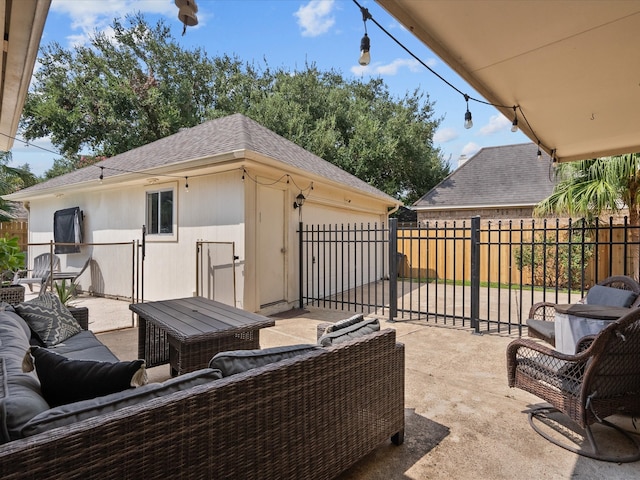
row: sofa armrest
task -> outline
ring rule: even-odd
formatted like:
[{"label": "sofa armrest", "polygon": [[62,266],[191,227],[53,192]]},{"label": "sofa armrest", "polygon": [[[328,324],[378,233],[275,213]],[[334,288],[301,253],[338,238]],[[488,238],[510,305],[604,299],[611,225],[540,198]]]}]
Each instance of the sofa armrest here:
[{"label": "sofa armrest", "polygon": [[87,307],[67,307],[69,311],[79,324],[83,330],[88,330],[89,318],[89,313]]}]

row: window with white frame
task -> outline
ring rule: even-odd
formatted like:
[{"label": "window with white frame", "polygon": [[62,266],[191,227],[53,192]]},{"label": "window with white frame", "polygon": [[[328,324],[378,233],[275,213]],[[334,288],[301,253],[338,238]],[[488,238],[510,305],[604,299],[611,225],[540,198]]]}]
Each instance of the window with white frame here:
[{"label": "window with white frame", "polygon": [[150,191],[146,191],[146,216],[147,234],[152,235],[170,235],[174,234],[174,188],[169,188]]}]

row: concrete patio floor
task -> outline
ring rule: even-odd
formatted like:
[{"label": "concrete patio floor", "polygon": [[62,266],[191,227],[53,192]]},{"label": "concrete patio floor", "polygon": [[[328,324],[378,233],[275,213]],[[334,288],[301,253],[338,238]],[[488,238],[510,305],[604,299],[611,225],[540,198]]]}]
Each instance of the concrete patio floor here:
[{"label": "concrete patio floor", "polygon": [[[369,455],[338,477],[342,480],[403,479],[625,479],[640,478],[640,462],[628,464],[606,463],[582,457],[555,446],[534,432],[528,424],[526,410],[533,405],[542,404],[540,399],[523,391],[507,387],[505,347],[516,337],[496,334],[474,335],[468,330],[434,325],[421,321],[391,323],[381,318],[381,328],[396,328],[398,341],[404,343],[406,348],[405,401],[406,428],[404,445],[397,447],[388,442],[379,446]],[[137,359],[137,328],[131,327],[133,320],[126,301],[88,297],[79,299],[75,304],[88,306],[90,313],[90,327],[121,360]],[[304,310],[278,316],[274,327],[261,330],[261,347],[316,342],[316,325],[323,322],[336,321],[352,314],[310,307]],[[161,381],[169,377],[169,366],[149,368],[149,381]],[[629,420],[623,417],[620,422],[633,429]]]}]

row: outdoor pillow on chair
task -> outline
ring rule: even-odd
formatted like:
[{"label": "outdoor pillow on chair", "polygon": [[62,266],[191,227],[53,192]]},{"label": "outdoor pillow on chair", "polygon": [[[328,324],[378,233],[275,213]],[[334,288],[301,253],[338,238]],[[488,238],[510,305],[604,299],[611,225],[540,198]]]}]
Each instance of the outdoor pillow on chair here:
[{"label": "outdoor pillow on chair", "polygon": [[637,294],[632,291],[599,285],[594,285],[587,293],[586,304],[613,306],[620,307],[630,307],[637,297]]},{"label": "outdoor pillow on chair", "polygon": [[47,403],[52,407],[97,397],[147,384],[147,377],[144,360],[137,360],[113,363],[84,360],[72,360],[41,347],[31,347],[25,356],[23,367],[23,371],[28,372],[35,368],[41,387],[42,394]]}]

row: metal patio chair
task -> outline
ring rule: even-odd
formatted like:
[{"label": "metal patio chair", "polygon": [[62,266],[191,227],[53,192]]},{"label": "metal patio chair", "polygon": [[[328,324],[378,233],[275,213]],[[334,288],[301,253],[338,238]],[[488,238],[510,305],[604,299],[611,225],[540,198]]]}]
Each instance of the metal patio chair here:
[{"label": "metal patio chair", "polygon": [[[529,422],[534,430],[553,443],[580,455],[611,462],[632,462],[640,459],[640,446],[632,434],[606,419],[615,414],[636,416],[640,414],[640,309],[634,307],[628,314],[613,322],[594,337],[585,349],[574,355],[562,354],[539,342],[529,339],[518,339],[511,342],[507,349],[508,386],[525,390],[551,404],[529,410]],[[590,426],[596,423],[615,429],[626,440],[633,451],[620,457],[602,453]],[[572,429],[570,435],[561,428],[553,428],[568,419],[579,427],[578,432]],[[542,425],[564,434],[565,439],[559,440],[542,429]],[[582,435],[581,442],[575,440],[574,433]]]}]

